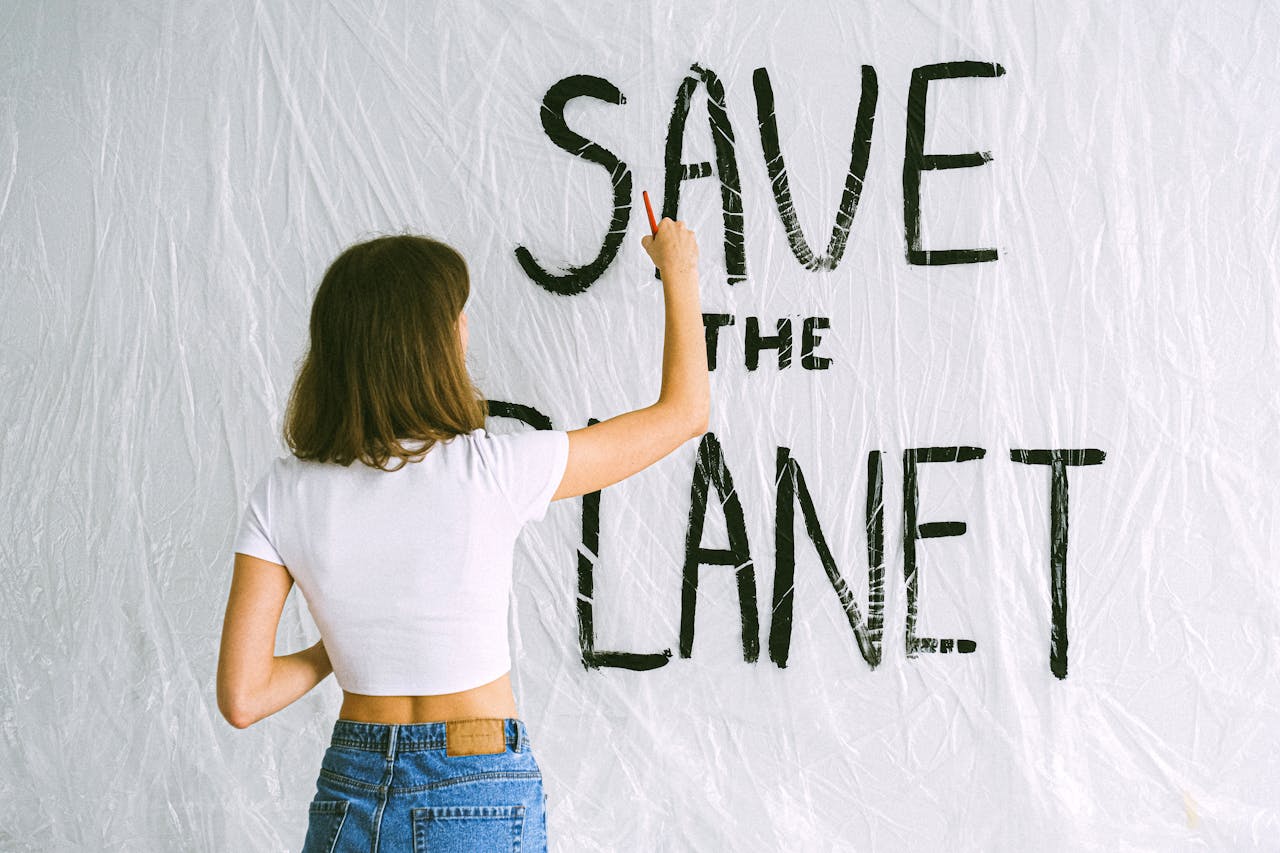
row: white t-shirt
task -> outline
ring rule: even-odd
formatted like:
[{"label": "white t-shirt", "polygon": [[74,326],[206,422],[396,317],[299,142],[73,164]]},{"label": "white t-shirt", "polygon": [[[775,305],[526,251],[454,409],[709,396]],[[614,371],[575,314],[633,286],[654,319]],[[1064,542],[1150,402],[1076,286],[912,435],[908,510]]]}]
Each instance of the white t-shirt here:
[{"label": "white t-shirt", "polygon": [[[530,430],[493,436],[482,428],[434,445],[420,462],[410,462],[398,471],[383,471],[356,461],[349,466],[300,460],[292,455],[275,458],[252,492],[235,540],[234,551],[286,566],[304,597],[319,629],[337,681],[344,690],[367,695],[427,695],[458,692],[490,682],[511,670],[507,626],[515,538],[525,523],[542,519],[567,467],[568,439],[565,430]],[[408,449],[421,449],[421,441],[403,444]]]}]

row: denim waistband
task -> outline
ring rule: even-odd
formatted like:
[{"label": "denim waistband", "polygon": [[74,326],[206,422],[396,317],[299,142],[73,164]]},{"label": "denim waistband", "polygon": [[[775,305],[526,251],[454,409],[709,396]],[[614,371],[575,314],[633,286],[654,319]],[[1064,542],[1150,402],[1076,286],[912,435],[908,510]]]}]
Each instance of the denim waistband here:
[{"label": "denim waistband", "polygon": [[[442,749],[446,747],[448,722],[441,721],[407,724],[388,724],[363,722],[337,718],[332,732],[331,745],[380,753],[390,760],[400,753],[425,749]],[[507,747],[516,752],[529,750],[529,739],[525,723],[517,718],[502,718]]]}]

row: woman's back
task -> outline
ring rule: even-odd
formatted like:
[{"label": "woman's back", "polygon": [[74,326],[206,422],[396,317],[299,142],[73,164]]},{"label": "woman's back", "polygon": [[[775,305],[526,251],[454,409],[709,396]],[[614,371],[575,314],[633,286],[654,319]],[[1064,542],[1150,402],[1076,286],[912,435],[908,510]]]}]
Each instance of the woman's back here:
[{"label": "woman's back", "polygon": [[568,454],[567,433],[548,430],[492,435],[483,428],[433,445],[420,460],[390,471],[357,463],[347,466],[305,461],[289,455],[276,459],[253,492],[234,550],[288,567],[320,630],[337,682],[346,692],[372,696],[415,696],[456,693],[490,683],[510,670],[507,625],[514,541],[524,523],[542,518],[564,471]]}]

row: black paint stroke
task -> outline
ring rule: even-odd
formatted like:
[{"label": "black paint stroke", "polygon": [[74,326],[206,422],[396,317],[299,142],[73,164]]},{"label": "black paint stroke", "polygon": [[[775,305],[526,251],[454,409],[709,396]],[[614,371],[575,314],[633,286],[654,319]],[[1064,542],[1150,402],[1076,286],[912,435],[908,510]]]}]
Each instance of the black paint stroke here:
[{"label": "black paint stroke", "polygon": [[995,248],[974,249],[922,250],[920,244],[920,173],[924,170],[952,169],[979,166],[993,159],[990,152],[938,155],[924,153],[926,110],[929,83],[934,80],[965,78],[989,78],[1002,76],[1006,70],[997,63],[970,61],[956,61],[918,67],[913,69],[908,98],[903,178],[904,220],[908,263],[916,265],[941,265],[977,263],[996,260],[998,256]]},{"label": "black paint stroke", "polygon": [[746,367],[750,372],[758,369],[760,350],[773,349],[778,350],[778,369],[783,370],[790,366],[792,352],[792,330],[790,318],[779,318],[776,324],[777,334],[763,337],[760,333],[759,318],[750,315],[746,319],[746,338],[745,345]]},{"label": "black paint stroke", "polygon": [[578,97],[590,97],[614,104],[625,104],[625,98],[615,85],[603,78],[589,75],[574,75],[558,81],[549,88],[543,101],[540,113],[543,130],[555,145],[575,156],[604,167],[609,172],[613,187],[613,207],[612,218],[601,248],[594,260],[584,266],[570,266],[564,274],[546,271],[523,245],[515,249],[516,258],[527,276],[544,289],[562,295],[572,295],[584,292],[602,275],[615,258],[624,237],[631,207],[632,180],[630,171],[626,164],[610,151],[569,129],[563,116],[567,102]]},{"label": "black paint stroke", "polygon": [[[594,570],[599,560],[600,509],[601,490],[582,495],[582,545],[577,550],[578,595],[577,600],[577,615],[582,661],[585,668],[614,667],[640,671],[654,669],[667,663],[672,654],[670,648],[655,654],[595,650],[593,616]],[[486,400],[488,417],[505,417],[521,421],[535,429],[549,430],[554,428],[550,418],[531,406],[503,401]],[[587,425],[598,423],[598,419],[590,418]]]},{"label": "black paint stroke", "polygon": [[1066,595],[1068,534],[1068,481],[1066,466],[1097,465],[1105,461],[1105,452],[1099,449],[1087,448],[1083,449],[1010,449],[1010,460],[1026,464],[1049,465],[1051,469],[1050,506],[1051,539],[1050,554],[1051,605],[1050,670],[1059,680],[1067,677],[1068,656],[1067,599]]},{"label": "black paint stroke", "polygon": [[696,74],[684,78],[678,90],[668,128],[664,158],[664,193],[662,217],[677,220],[681,182],[713,176],[712,165],[706,161],[688,165],[682,162],[684,132],[693,93],[700,82],[706,87],[709,125],[716,154],[715,172],[720,181],[727,283],[732,285],[746,279],[746,262],[741,187],[734,145],[734,136],[728,116],[724,86],[713,72],[695,63],[690,68]]},{"label": "black paint stroke", "polygon": [[851,147],[849,166],[843,193],[825,256],[815,256],[804,236],[794,205],[778,134],[774,95],[767,69],[763,67],[755,69],[753,76],[759,131],[775,205],[785,230],[790,247],[797,260],[808,270],[833,270],[837,268],[846,249],[852,222],[855,216],[869,159],[878,93],[877,76],[873,66],[863,65],[860,98]]},{"label": "black paint stroke", "polygon": [[553,429],[551,418],[529,405],[486,399],[487,417],[505,417],[521,421],[534,429],[545,430]]},{"label": "black paint stroke", "polygon": [[907,448],[903,453],[904,476],[904,570],[907,592],[906,651],[908,657],[916,657],[919,652],[947,653],[953,650],[962,653],[970,653],[976,650],[976,642],[971,639],[939,639],[916,635],[918,567],[915,542],[920,539],[963,535],[967,528],[964,521],[917,523],[918,507],[917,463],[962,462],[984,458],[986,450],[982,448],[965,446]]},{"label": "black paint stroke", "polygon": [[818,554],[828,579],[836,592],[853,632],[861,654],[872,670],[882,661],[885,571],[883,553],[884,520],[882,475],[879,450],[868,454],[866,520],[868,559],[868,617],[864,623],[853,595],[838,568],[825,539],[812,498],[799,465],[791,456],[789,447],[778,447],[776,460],[775,567],[769,645],[770,658],[781,668],[785,668],[789,654],[793,618],[795,559],[794,504],[799,498],[806,531]]},{"label": "black paint stroke", "polygon": [[801,366],[807,370],[823,370],[828,369],[833,360],[829,357],[821,357],[813,354],[821,340],[821,336],[817,334],[817,330],[829,328],[829,318],[821,316],[805,317],[802,333],[802,343]]},{"label": "black paint stroke", "polygon": [[718,349],[719,331],[721,327],[734,325],[735,319],[733,315],[716,313],[703,313],[704,334],[706,340],[708,371],[714,371],[716,367],[716,357]]},{"label": "black paint stroke", "polygon": [[[577,550],[577,573],[578,579],[577,612],[582,663],[586,669],[609,667],[638,671],[651,670],[665,665],[672,656],[669,648],[660,653],[639,653],[619,651],[597,651],[594,646],[595,638],[593,618],[594,596],[594,571],[600,560],[600,514],[601,490],[582,495],[582,544]],[[598,419],[588,418],[588,426],[599,423]]]},{"label": "black paint stroke", "polygon": [[[679,655],[684,658],[690,658],[692,651],[700,565],[734,566],[740,606],[744,660],[754,662],[758,659],[760,643],[755,571],[750,553],[741,502],[725,463],[721,445],[713,432],[707,432],[700,438],[691,489],[691,504],[686,539],[682,586]],[[729,549],[702,547],[701,543],[710,485],[714,487],[724,512],[729,541]]]}]

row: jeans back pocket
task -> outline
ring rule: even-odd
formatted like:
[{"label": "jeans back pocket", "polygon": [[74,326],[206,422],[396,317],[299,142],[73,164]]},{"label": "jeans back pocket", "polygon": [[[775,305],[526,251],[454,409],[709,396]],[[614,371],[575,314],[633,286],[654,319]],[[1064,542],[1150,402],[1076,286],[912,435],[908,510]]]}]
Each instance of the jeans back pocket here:
[{"label": "jeans back pocket", "polygon": [[507,806],[445,806],[412,808],[413,853],[462,853],[466,851],[519,851],[523,829],[525,806],[519,804]]},{"label": "jeans back pocket", "polygon": [[315,800],[310,804],[308,826],[302,853],[331,853],[335,849],[339,833],[345,820],[350,802],[344,799],[332,799],[330,800]]}]

